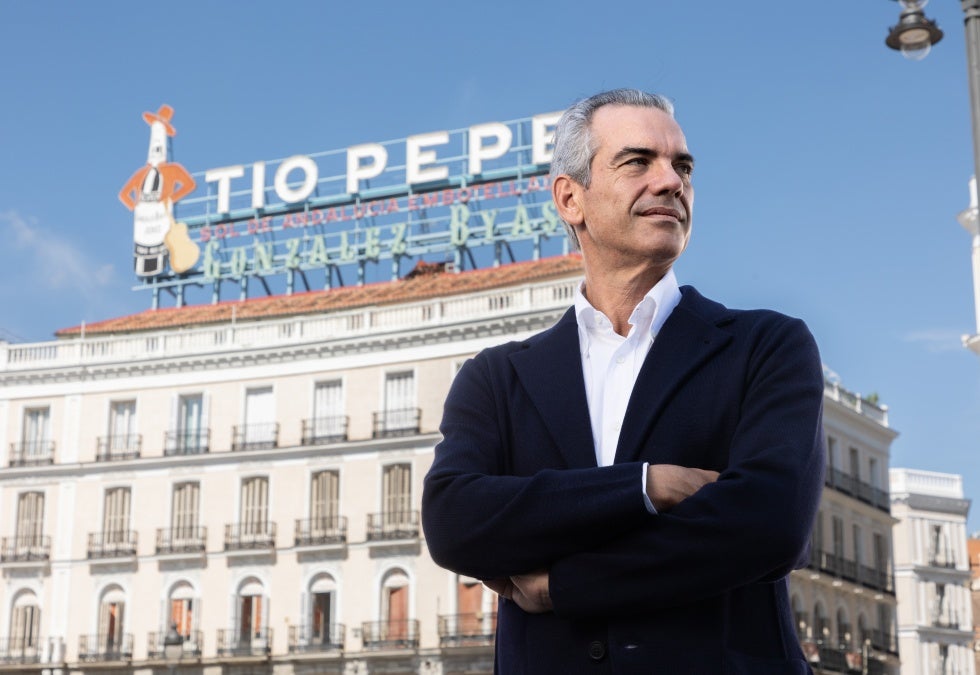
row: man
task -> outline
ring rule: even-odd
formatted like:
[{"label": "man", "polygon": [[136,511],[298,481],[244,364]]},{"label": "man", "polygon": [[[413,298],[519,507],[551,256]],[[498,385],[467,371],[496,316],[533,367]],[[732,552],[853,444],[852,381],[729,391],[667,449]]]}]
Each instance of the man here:
[{"label": "man", "polygon": [[679,289],[671,267],[687,246],[691,231],[693,159],[667,99],[633,90],[614,90],[581,101],[566,111],[556,128],[552,197],[569,235],[582,251],[585,277],[574,306],[554,327],[529,339],[486,350],[463,366],[446,401],[441,441],[425,483],[422,508],[427,545],[437,564],[482,580],[500,594],[495,670],[505,675],[604,673],[808,673],[789,608],[786,575],[803,562],[822,487],[822,369],[813,339],[802,322],[770,311],[736,311],[704,298],[689,286]]}]

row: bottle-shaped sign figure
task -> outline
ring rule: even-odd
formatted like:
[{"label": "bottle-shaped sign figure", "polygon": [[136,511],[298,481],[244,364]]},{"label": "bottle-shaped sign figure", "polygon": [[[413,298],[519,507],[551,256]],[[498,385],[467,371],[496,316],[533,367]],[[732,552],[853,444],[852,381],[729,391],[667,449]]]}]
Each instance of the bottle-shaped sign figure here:
[{"label": "bottle-shaped sign figure", "polygon": [[199,256],[199,247],[189,238],[185,223],[176,223],[173,218],[173,204],[192,192],[196,186],[195,181],[182,165],[169,161],[169,138],[177,133],[171,123],[174,108],[163,104],[156,113],[143,112],[143,118],[150,126],[150,139],[147,164],[135,172],[120,191],[119,198],[134,213],[134,238],[135,274],[141,277],[151,277],[162,273],[168,258],[171,269],[179,275],[194,266]]}]

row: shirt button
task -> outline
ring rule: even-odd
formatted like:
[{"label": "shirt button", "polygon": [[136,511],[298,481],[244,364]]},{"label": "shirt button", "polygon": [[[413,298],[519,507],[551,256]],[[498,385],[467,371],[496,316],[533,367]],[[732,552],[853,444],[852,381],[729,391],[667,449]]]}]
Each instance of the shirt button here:
[{"label": "shirt button", "polygon": [[616,359],[616,363],[619,364],[623,364],[625,360],[625,358],[621,356]]},{"label": "shirt button", "polygon": [[602,660],[605,654],[605,646],[603,642],[597,640],[592,642],[589,646],[589,657],[596,662]]}]

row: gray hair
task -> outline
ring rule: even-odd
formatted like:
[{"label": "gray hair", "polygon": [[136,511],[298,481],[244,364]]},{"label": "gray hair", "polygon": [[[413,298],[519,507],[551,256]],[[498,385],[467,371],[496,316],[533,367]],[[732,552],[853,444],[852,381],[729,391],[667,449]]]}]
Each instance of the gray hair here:
[{"label": "gray hair", "polygon": [[[584,187],[589,187],[591,180],[591,163],[597,150],[595,146],[591,128],[592,117],[599,108],[609,105],[618,105],[659,109],[673,117],[674,107],[670,100],[661,95],[648,93],[637,89],[621,88],[599,93],[578,101],[565,110],[555,127],[553,155],[550,172],[552,180],[561,175],[566,175]],[[578,239],[572,227],[562,220],[564,227],[574,250],[580,249]]]}]

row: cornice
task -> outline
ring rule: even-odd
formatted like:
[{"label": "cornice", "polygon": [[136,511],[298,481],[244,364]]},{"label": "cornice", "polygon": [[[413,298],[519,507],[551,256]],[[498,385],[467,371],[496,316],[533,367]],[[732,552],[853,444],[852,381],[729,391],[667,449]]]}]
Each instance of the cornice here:
[{"label": "cornice", "polygon": [[438,344],[454,343],[542,330],[554,324],[568,308],[562,307],[427,327],[415,329],[381,332],[349,338],[292,342],[284,341],[253,348],[231,344],[210,352],[190,354],[180,354],[136,361],[120,361],[55,368],[2,372],[0,376],[0,387],[59,384],[118,379],[127,377],[150,376],[231,368],[236,369],[314,359],[322,359],[357,354],[388,352]]}]

